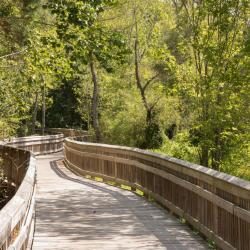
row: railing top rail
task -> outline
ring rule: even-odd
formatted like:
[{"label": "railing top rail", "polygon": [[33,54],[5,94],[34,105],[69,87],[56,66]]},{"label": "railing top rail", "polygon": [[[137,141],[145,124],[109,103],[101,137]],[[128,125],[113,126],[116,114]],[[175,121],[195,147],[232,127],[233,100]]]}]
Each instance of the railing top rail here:
[{"label": "railing top rail", "polygon": [[16,193],[0,211],[0,249],[15,249],[17,250],[26,248],[30,234],[32,220],[35,201],[34,197],[35,195],[35,174],[36,170],[35,161],[35,155],[40,154],[54,153],[62,150],[64,135],[60,133],[56,135],[33,136],[18,138],[14,138],[8,141],[0,142],[1,155],[3,159],[3,168],[7,177],[9,182],[14,182],[16,186]]},{"label": "railing top rail", "polygon": [[50,128],[46,130],[55,131],[68,131],[81,132],[88,133],[88,131],[80,129],[66,128]]},{"label": "railing top rail", "polygon": [[74,138],[65,138],[66,141],[74,143],[78,145],[85,145],[91,147],[96,147],[104,149],[110,149],[126,151],[127,153],[131,152],[136,153],[143,155],[144,155],[169,162],[179,166],[187,168],[189,170],[194,171],[201,174],[201,175],[205,175],[212,178],[217,179],[224,182],[229,183],[241,189],[247,190],[249,193],[248,195],[250,200],[250,182],[246,180],[221,172],[212,169],[196,164],[192,163],[172,157],[167,156],[162,154],[136,148],[130,147],[113,145],[105,144],[101,144],[86,142],[82,142],[74,140]]},{"label": "railing top rail", "polygon": [[39,135],[23,137],[13,138],[11,138],[3,141],[5,142],[9,142],[13,143],[18,142],[27,142],[27,141],[29,142],[34,141],[45,140],[58,138],[62,138],[64,137],[62,133],[59,133],[55,135],[43,135],[45,136]]},{"label": "railing top rail", "polygon": [[[33,192],[35,181],[35,170],[36,172],[35,161],[36,161],[34,156],[32,153],[22,149],[19,149],[8,146],[1,146],[1,151],[5,148],[17,152],[27,153],[27,169],[24,165],[22,170],[26,170],[22,181],[15,194],[11,199],[0,211],[0,223],[1,227],[0,234],[0,248],[4,242],[9,239],[18,238],[14,241],[17,242],[25,239],[18,239],[19,235],[12,235],[13,230],[20,224],[21,220],[24,227],[26,225],[26,221],[28,214],[29,208],[31,204],[30,202],[34,192]],[[25,163],[26,161],[22,162]],[[21,224],[20,227],[21,230]],[[15,229],[18,230],[20,229]]]},{"label": "railing top rail", "polygon": [[66,137],[65,144],[65,161],[71,169],[81,175],[88,175],[102,178],[107,181],[111,181],[121,184],[127,185],[141,190],[179,216],[183,218],[195,228],[222,249],[250,249],[250,241],[249,237],[250,223],[250,182],[227,174],[223,173],[195,164],[157,153],[147,151],[136,148],[77,141]]}]

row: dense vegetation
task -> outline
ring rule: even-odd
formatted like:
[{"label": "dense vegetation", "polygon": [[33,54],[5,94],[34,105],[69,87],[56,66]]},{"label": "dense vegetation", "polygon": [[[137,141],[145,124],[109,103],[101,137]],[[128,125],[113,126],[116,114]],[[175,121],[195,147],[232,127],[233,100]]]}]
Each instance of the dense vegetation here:
[{"label": "dense vegetation", "polygon": [[30,134],[35,133],[35,128],[56,127],[67,127],[87,129],[94,135],[97,141],[143,148],[165,153],[172,156],[201,164],[214,169],[227,172],[250,179],[250,88],[249,79],[250,57],[250,41],[249,8],[247,0],[54,0],[1,0],[0,5],[0,127],[1,137]]},{"label": "dense vegetation", "polygon": [[2,163],[1,158],[0,160],[0,210],[11,198],[15,192],[15,187],[12,183],[8,182],[8,181],[5,175],[4,176],[4,172],[1,167]]}]

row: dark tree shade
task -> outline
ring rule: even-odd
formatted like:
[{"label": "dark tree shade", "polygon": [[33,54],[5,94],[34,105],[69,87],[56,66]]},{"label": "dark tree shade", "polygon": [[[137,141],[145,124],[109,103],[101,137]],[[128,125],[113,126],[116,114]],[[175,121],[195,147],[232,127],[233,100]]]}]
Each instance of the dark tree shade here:
[{"label": "dark tree shade", "polygon": [[46,123],[47,127],[56,128],[54,127],[67,128],[78,128],[87,129],[87,123],[83,121],[77,109],[78,105],[76,96],[74,92],[73,87],[75,84],[75,80],[63,80],[63,84],[57,89],[51,91],[48,97],[53,99],[53,103],[51,107],[49,107],[46,113]]}]

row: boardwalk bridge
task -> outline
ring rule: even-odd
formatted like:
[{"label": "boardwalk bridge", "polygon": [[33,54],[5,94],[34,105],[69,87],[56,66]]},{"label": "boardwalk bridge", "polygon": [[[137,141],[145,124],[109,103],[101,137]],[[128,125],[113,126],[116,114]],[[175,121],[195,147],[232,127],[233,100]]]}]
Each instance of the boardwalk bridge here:
[{"label": "boardwalk bridge", "polygon": [[[65,138],[69,134],[64,131],[57,131],[65,134],[42,136],[35,136],[15,139],[0,146],[0,152],[1,164],[8,179],[16,188],[15,195],[4,207],[0,212],[0,250],[39,249],[43,250],[50,249],[95,249],[207,249],[213,244],[220,249],[231,249],[250,250],[250,183],[235,177],[200,166],[158,154],[132,148],[85,142],[75,138]],[[136,192],[144,195],[140,196]]]}]

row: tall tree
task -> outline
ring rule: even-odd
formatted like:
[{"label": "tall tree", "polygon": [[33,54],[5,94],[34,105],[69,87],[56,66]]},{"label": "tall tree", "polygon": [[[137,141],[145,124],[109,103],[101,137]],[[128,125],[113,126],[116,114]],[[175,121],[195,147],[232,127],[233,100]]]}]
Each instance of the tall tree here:
[{"label": "tall tree", "polygon": [[92,125],[95,131],[96,141],[101,141],[101,134],[99,122],[99,113],[98,109],[99,101],[99,82],[97,68],[100,67],[108,71],[112,71],[112,61],[116,60],[119,63],[123,62],[123,55],[126,51],[122,38],[122,34],[118,32],[109,29],[98,20],[105,9],[113,6],[116,1],[109,1],[105,0],[99,1],[73,1],[67,0],[63,1],[59,1],[49,2],[47,5],[57,17],[56,25],[58,37],[65,45],[65,49],[68,53],[71,59],[72,67],[80,72],[82,71],[82,65],[85,65],[89,67],[92,78],[93,85],[92,106],[91,114],[92,118]]},{"label": "tall tree", "polygon": [[16,130],[27,118],[32,101],[32,98],[30,94],[30,86],[22,74],[25,67],[24,59],[28,52],[27,35],[30,29],[29,25],[32,21],[37,8],[37,3],[40,1],[19,0],[21,1],[8,1],[4,0],[0,2],[0,100],[0,126],[3,131],[3,136],[7,136],[15,134]]},{"label": "tall tree", "polygon": [[247,16],[248,8],[248,3],[244,0],[206,0],[202,1],[188,0],[175,0],[173,1],[176,12],[176,17],[177,27],[184,40],[184,46],[191,49],[188,57],[195,70],[195,75],[193,83],[193,88],[194,92],[193,99],[196,107],[195,111],[197,115],[196,123],[191,131],[192,140],[200,147],[200,163],[218,170],[221,164],[230,154],[235,146],[241,142],[243,136],[247,134],[246,125],[249,126],[249,110],[247,106],[249,99],[246,94],[249,90],[249,85],[246,81],[246,69],[243,63],[248,61],[245,51],[245,39],[248,32],[248,20]]},{"label": "tall tree", "polygon": [[161,99],[166,96],[166,86],[172,81],[173,69],[175,62],[175,58],[170,53],[164,41],[164,29],[168,29],[171,25],[169,21],[169,14],[165,10],[169,5],[162,1],[148,1],[134,0],[123,3],[125,5],[121,7],[127,14],[123,14],[126,21],[125,26],[126,31],[130,48],[133,53],[131,63],[134,73],[133,82],[136,86],[140,95],[146,114],[145,120],[146,126],[145,130],[144,141],[140,146],[146,148],[152,148],[159,147],[162,142],[159,120],[157,116],[161,109],[160,104]]}]

